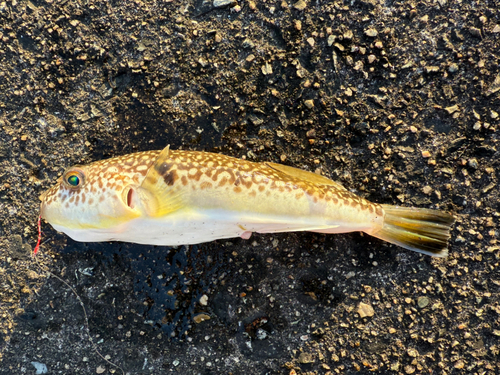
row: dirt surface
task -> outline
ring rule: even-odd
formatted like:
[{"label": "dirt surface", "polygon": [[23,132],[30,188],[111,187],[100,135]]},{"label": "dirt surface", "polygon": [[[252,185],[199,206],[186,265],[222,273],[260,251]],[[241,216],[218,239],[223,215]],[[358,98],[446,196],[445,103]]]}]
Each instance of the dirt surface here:
[{"label": "dirt surface", "polygon": [[[0,3],[0,374],[168,374],[350,374],[381,373],[500,374],[499,172],[500,88],[500,4],[496,1],[280,1],[132,1],[14,0]],[[76,243],[43,224],[44,243],[36,261],[29,255],[36,241],[39,196],[68,166],[141,150],[161,149],[168,143],[173,148],[213,151],[257,161],[274,161],[321,173],[375,202],[444,209],[456,215],[448,259],[440,260],[414,253],[356,233],[333,236],[305,233],[254,236],[248,241],[237,239],[174,249],[117,243],[109,244]]]}]

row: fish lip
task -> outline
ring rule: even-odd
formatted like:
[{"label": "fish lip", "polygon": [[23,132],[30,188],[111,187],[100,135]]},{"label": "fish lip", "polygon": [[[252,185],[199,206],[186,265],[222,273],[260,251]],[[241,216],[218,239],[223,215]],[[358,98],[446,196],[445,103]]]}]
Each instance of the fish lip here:
[{"label": "fish lip", "polygon": [[47,194],[48,190],[46,190],[39,195],[39,200],[43,203]]}]

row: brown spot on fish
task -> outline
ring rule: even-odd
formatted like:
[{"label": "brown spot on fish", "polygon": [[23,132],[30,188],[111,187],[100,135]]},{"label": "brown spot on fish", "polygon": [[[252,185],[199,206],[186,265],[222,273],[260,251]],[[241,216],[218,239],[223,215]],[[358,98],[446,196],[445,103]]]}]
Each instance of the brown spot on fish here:
[{"label": "brown spot on fish", "polygon": [[258,188],[259,192],[260,192],[264,191],[265,187],[264,185],[260,185]]},{"label": "brown spot on fish", "polygon": [[177,174],[175,170],[171,170],[169,171],[163,175],[163,177],[164,181],[167,186],[172,186],[178,178]]},{"label": "brown spot on fish", "polygon": [[256,196],[256,192],[257,191],[253,190],[247,194],[251,197],[255,197]]},{"label": "brown spot on fish", "polygon": [[242,191],[241,187],[237,186],[236,185],[233,189],[235,193],[240,193]]},{"label": "brown spot on fish", "polygon": [[376,209],[376,211],[375,211],[377,215],[381,216],[383,215],[383,211],[381,207],[379,206],[377,206]]},{"label": "brown spot on fish", "polygon": [[203,190],[208,188],[212,188],[213,184],[207,181],[205,181],[200,184],[200,189]]},{"label": "brown spot on fish", "polygon": [[222,178],[218,185],[220,187],[224,186],[227,182],[227,178],[226,177],[222,177]]},{"label": "brown spot on fish", "polygon": [[182,185],[185,186],[188,184],[188,181],[186,176],[184,174],[181,178]]}]

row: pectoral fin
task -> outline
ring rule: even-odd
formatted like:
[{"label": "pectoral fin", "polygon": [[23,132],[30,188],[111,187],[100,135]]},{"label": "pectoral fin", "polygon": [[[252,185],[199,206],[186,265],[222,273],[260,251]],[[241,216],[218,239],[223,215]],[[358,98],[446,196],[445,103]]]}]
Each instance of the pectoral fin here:
[{"label": "pectoral fin", "polygon": [[146,211],[149,216],[156,217],[165,216],[178,210],[184,207],[185,203],[183,199],[183,191],[179,186],[174,183],[176,174],[175,167],[172,160],[169,157],[169,146],[164,148],[148,171],[140,187],[143,192],[143,196],[147,196],[148,203]]}]

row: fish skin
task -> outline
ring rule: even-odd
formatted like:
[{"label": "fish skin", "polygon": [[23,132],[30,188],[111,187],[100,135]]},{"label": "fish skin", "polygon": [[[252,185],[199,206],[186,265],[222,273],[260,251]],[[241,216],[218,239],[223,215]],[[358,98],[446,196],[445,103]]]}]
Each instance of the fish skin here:
[{"label": "fish skin", "polygon": [[[391,232],[383,231],[386,214],[382,205],[370,202],[350,192],[337,183],[317,174],[274,163],[256,163],[219,154],[205,152],[172,150],[167,146],[164,150],[141,152],[69,168],[52,188],[41,195],[41,216],[56,229],[67,234],[75,240],[88,242],[113,240],[158,245],[194,244],[221,238],[243,237],[249,239],[251,232],[268,233],[306,230],[323,233],[338,233],[361,231],[403,246],[432,255],[443,256],[449,234],[449,227],[453,221],[452,216],[438,211],[426,210],[428,215],[439,217],[442,223],[430,231],[439,231],[439,240],[429,246],[431,250],[405,246],[408,236],[393,240],[383,237],[401,235],[397,226],[391,225]],[[80,178],[80,186],[74,187],[67,182],[68,176],[75,174]],[[397,209],[392,208],[391,215],[398,215]],[[419,245],[414,235],[410,240]]]}]

